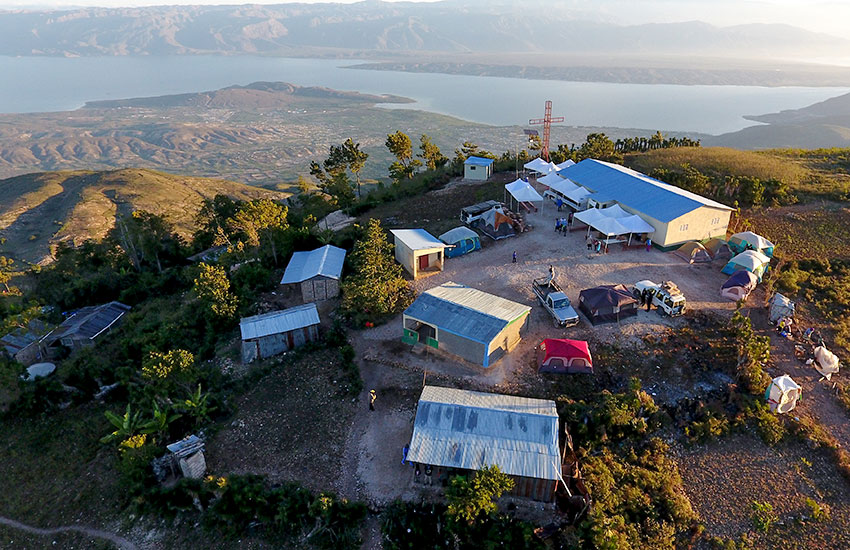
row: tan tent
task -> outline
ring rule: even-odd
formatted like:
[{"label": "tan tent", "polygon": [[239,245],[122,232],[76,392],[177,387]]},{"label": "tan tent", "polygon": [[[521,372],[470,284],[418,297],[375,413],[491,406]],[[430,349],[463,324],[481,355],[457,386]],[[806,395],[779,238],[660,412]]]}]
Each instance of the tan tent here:
[{"label": "tan tent", "polygon": [[713,261],[711,256],[703,245],[697,242],[687,242],[672,253],[691,263],[707,263]]},{"label": "tan tent", "polygon": [[822,376],[828,380],[831,379],[832,374],[836,374],[839,372],[840,364],[839,358],[822,345],[815,348],[814,353],[815,358],[814,363],[815,368]]},{"label": "tan tent", "polygon": [[719,258],[730,259],[735,255],[726,241],[718,238],[714,238],[704,243],[704,246],[712,257],[714,259]]}]

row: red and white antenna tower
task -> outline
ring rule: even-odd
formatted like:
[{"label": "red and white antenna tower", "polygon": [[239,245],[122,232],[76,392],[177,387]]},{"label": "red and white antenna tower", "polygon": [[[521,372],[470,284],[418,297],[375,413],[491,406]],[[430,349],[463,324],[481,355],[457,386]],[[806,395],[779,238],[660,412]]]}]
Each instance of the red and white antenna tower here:
[{"label": "red and white antenna tower", "polygon": [[549,153],[550,131],[551,123],[565,122],[564,116],[552,117],[552,101],[548,100],[545,103],[545,111],[543,119],[533,119],[529,120],[529,125],[543,125],[543,134],[541,156],[544,160],[550,162]]}]

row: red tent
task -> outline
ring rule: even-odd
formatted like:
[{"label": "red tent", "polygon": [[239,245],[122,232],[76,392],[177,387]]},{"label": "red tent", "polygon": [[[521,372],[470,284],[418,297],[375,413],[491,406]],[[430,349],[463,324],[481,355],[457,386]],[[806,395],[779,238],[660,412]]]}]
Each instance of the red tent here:
[{"label": "red tent", "polygon": [[587,342],[567,339],[545,339],[538,347],[537,356],[539,368],[538,373],[593,373],[592,360]]}]

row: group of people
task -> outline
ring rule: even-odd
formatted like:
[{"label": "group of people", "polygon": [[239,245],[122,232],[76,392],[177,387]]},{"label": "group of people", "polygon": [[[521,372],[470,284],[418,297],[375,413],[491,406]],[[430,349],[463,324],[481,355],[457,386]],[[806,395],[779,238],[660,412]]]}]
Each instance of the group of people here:
[{"label": "group of people", "polygon": [[646,306],[646,310],[647,312],[651,310],[653,298],[653,292],[646,288],[639,294],[640,306]]},{"label": "group of people", "polygon": [[602,254],[602,242],[589,235],[586,240],[586,244],[588,252],[593,252],[594,250],[598,254]]},{"label": "group of people", "polygon": [[555,231],[566,235],[569,231],[573,224],[574,217],[574,213],[570,212],[567,217],[560,217],[555,219]]}]

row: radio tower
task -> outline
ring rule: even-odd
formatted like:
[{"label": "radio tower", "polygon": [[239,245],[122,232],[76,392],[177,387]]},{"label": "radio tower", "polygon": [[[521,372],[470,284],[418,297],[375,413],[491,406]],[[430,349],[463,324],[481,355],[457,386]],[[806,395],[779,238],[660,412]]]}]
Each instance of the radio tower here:
[{"label": "radio tower", "polygon": [[548,100],[545,103],[545,111],[543,119],[533,119],[529,120],[529,125],[543,125],[543,133],[541,157],[548,162],[550,161],[549,154],[550,128],[552,123],[564,122],[564,117],[562,116],[552,118],[552,101]]}]

